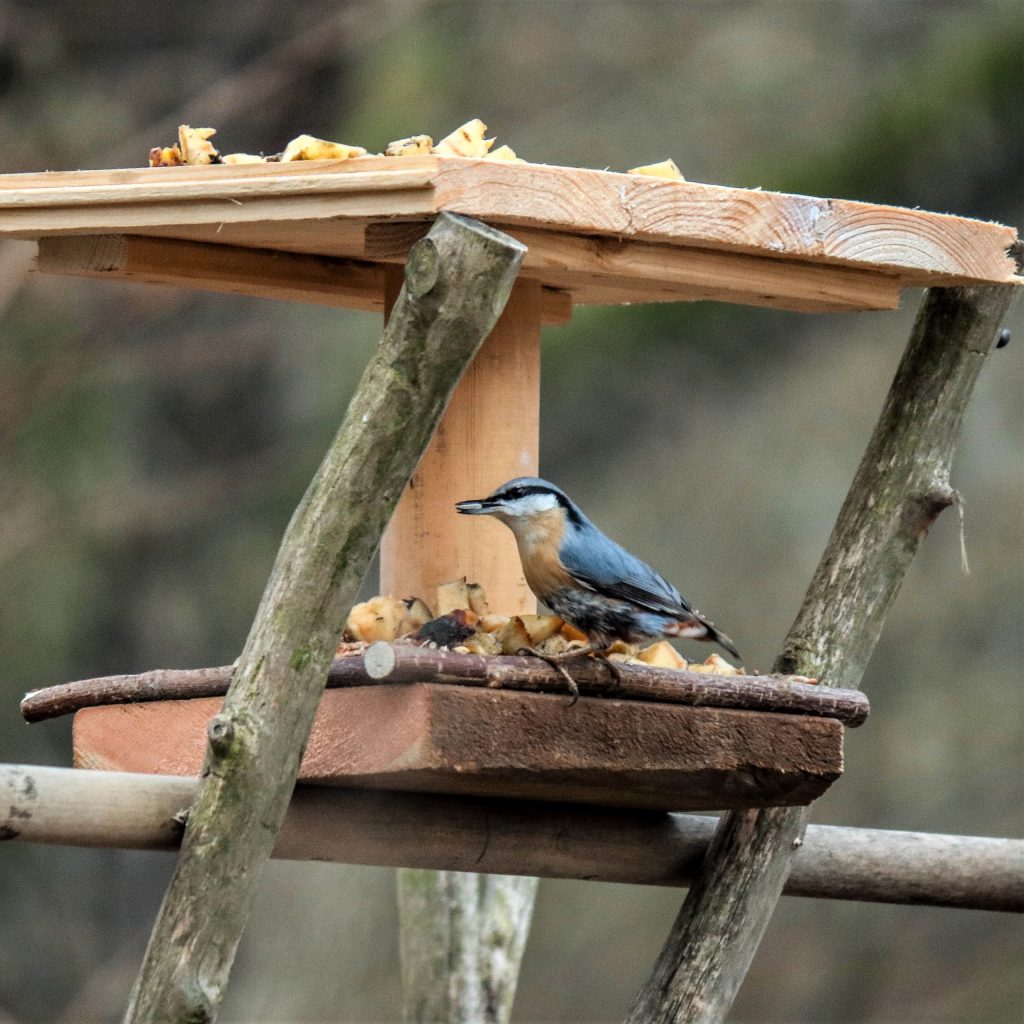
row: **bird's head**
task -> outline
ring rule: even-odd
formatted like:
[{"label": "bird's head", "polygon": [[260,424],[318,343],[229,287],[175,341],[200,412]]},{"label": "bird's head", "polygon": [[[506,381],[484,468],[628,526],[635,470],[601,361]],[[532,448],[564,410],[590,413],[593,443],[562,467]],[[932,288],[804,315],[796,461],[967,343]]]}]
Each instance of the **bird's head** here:
[{"label": "bird's head", "polygon": [[579,511],[565,493],[551,483],[537,477],[521,477],[509,481],[501,485],[485,498],[458,502],[455,507],[459,513],[470,515],[492,515],[515,530],[517,526],[524,526],[539,518],[547,518],[553,513],[563,516],[570,521],[577,522],[580,516]]}]

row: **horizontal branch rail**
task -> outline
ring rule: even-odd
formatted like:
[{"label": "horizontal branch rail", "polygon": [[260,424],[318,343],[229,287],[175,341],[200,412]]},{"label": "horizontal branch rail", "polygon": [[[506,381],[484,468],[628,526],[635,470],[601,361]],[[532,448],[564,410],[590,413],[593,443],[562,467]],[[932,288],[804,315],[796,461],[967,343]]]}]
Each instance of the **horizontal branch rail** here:
[{"label": "horizontal branch rail", "polygon": [[[801,682],[788,676],[725,676],[628,664],[619,665],[622,678],[618,683],[603,664],[592,659],[581,659],[570,667],[582,694],[676,704],[800,714],[836,718],[853,728],[865,722],[870,705],[864,693]],[[485,656],[412,646],[375,643],[361,656],[335,658],[328,676],[328,688],[383,683],[430,682],[525,691],[565,692],[565,680],[552,666],[535,657]],[[224,695],[230,678],[231,666],[188,670],[157,670],[137,675],[122,675],[79,681],[32,692],[24,698],[21,708],[25,720],[37,721],[66,714],[90,706]]]},{"label": "horizontal branch rail", "polygon": [[[687,886],[695,877],[715,829],[715,818],[678,813],[626,810],[539,802],[348,790],[300,785],[296,789],[273,854],[277,858],[538,876],[663,886]],[[784,891],[793,896],[1024,912],[1024,840],[972,837],[810,825]],[[198,779],[30,766],[0,766],[0,839],[85,846],[167,850],[178,848],[187,811],[198,790]]]}]

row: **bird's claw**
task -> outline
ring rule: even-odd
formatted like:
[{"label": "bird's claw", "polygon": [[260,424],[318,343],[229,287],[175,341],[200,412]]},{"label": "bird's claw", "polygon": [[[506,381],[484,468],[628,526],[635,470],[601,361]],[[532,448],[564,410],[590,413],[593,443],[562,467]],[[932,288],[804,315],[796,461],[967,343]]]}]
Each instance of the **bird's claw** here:
[{"label": "bird's claw", "polygon": [[566,680],[572,699],[567,707],[573,707],[580,697],[579,687],[566,668],[561,663],[561,659],[556,655],[548,655],[532,647],[523,647],[518,650],[517,654],[526,654],[537,657],[544,661],[557,671]]}]

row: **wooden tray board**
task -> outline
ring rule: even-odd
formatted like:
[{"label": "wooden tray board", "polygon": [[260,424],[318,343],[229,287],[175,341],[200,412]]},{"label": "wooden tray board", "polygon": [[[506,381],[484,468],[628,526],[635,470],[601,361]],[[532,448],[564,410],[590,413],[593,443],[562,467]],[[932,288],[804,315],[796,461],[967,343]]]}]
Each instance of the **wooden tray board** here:
[{"label": "wooden tray board", "polygon": [[[442,210],[474,216],[519,235],[530,247],[522,273],[585,304],[709,299],[811,311],[893,308],[903,286],[1003,283],[1016,279],[1016,264],[1007,251],[1018,242],[1014,229],[998,224],[889,206],[653,178],[605,171],[441,156],[0,175],[0,235],[35,239],[76,235],[138,235],[339,258],[372,265],[402,259],[410,241]],[[40,270],[146,279],[130,260],[98,265],[72,244],[41,259]],[[355,284],[339,289],[382,300],[365,266],[327,268],[332,275],[353,274]],[[178,283],[203,288],[195,262]],[[369,308],[367,297],[352,297],[356,308]]]},{"label": "wooden tray board", "polygon": [[[811,803],[842,773],[842,724],[833,719],[583,697],[572,707],[567,696],[478,689],[416,682],[325,691],[300,772],[300,781],[358,788],[533,799],[665,810],[709,810]],[[222,707],[220,697],[89,708],[78,712],[74,721],[74,762],[76,767],[180,775],[198,775],[205,755],[207,721]]]}]

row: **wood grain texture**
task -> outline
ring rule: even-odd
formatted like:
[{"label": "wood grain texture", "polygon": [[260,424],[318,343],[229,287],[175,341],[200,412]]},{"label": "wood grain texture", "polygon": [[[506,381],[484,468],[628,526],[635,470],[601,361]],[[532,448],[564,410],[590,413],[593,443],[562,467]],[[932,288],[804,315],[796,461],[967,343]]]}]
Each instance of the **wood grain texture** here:
[{"label": "wood grain texture", "polygon": [[50,236],[39,240],[35,271],[70,276],[117,279],[141,283],[150,283],[377,312],[384,311],[384,267],[367,262],[279,251],[137,236],[112,235]]},{"label": "wood grain texture", "polygon": [[[873,434],[795,622],[787,636],[775,669],[821,676],[847,687],[857,686],[916,551],[933,521],[958,498],[950,485],[951,462],[967,404],[1015,290],[1010,287],[930,290],[922,303],[915,326]],[[629,1024],[716,1024],[724,1019],[754,955],[791,868],[808,820],[806,811],[794,809],[736,810],[722,818],[701,872],[682,907],[652,973],[630,1010]]]},{"label": "wood grain texture", "polygon": [[[522,798],[670,810],[717,810],[731,807],[805,804],[818,797],[842,771],[842,725],[834,719],[586,697],[570,706],[568,697],[432,684],[415,683],[330,690],[320,703],[297,778],[304,781],[369,789]],[[197,776],[203,766],[208,724],[221,710],[220,698],[88,708],[75,714],[74,763],[79,768]]]},{"label": "wood grain texture", "polygon": [[479,223],[445,215],[407,261],[404,285],[378,349],[364,373],[340,429],[289,524],[222,710],[209,724],[202,790],[190,813],[179,862],[154,927],[125,1018],[131,1023],[214,1019],[260,873],[285,814],[301,758],[343,625],[397,498],[425,448],[458,379],[498,317],[523,257],[521,245]]},{"label": "wood grain texture", "polygon": [[[1011,227],[966,218],[841,199],[829,199],[540,164],[511,164],[465,158],[412,157],[399,160],[371,156],[340,162],[252,165],[251,167],[191,167],[10,175],[0,177],[0,233],[28,238],[50,233],[181,231],[219,225],[272,226],[261,233],[260,245],[325,255],[346,255],[333,248],[332,218],[387,220],[396,217],[431,219],[440,210],[455,211],[497,223],[583,236],[749,254],[771,264],[774,287],[793,273],[798,292],[789,301],[807,302],[801,273],[775,267],[793,261],[819,266],[845,266],[897,279],[900,285],[1006,283],[1016,280],[1014,260],[1006,252],[1018,239]],[[867,291],[868,304],[855,308],[881,308],[885,282],[847,279],[833,308],[846,308],[861,289]],[[739,286],[746,280],[744,264],[729,264],[725,273],[726,301],[750,301],[760,293]],[[619,268],[605,271],[618,292],[618,271],[627,270],[624,280],[635,284],[639,279],[628,253],[613,257]],[[591,273],[595,261],[586,243],[581,250],[588,257],[581,265],[573,264],[571,273]],[[715,263],[700,264],[695,257],[689,272],[699,277],[717,272]],[[840,278],[822,279],[821,288],[834,297]],[[567,271],[551,266],[552,284]],[[766,298],[779,301],[771,286]]]},{"label": "wood grain texture", "polygon": [[[522,273],[571,291],[578,304],[641,301],[690,301],[707,299],[810,312],[897,308],[901,283],[894,273],[786,259],[767,259],[749,254],[636,241],[620,237],[590,236],[504,224],[502,229],[528,247]],[[369,260],[400,260],[427,228],[422,222],[369,222],[360,255]]]},{"label": "wood grain texture", "polygon": [[[696,876],[715,830],[716,819],[697,815],[503,799],[374,792],[298,785],[273,851],[275,858],[472,872],[487,872],[671,887],[687,886]],[[811,825],[794,857],[793,868],[783,890],[786,895],[1024,913],[1024,840]],[[179,845],[185,817],[199,787],[196,778],[0,764],[0,836],[0,840],[170,851]]]},{"label": "wood grain texture", "polygon": [[381,543],[381,593],[403,597],[432,595],[438,585],[461,576],[483,585],[492,608],[511,614],[536,612],[537,604],[522,574],[514,537],[501,524],[456,514],[455,502],[483,496],[510,478],[538,473],[539,443],[541,288],[537,282],[518,280],[500,319],[464,374],[426,451],[400,501]]}]

